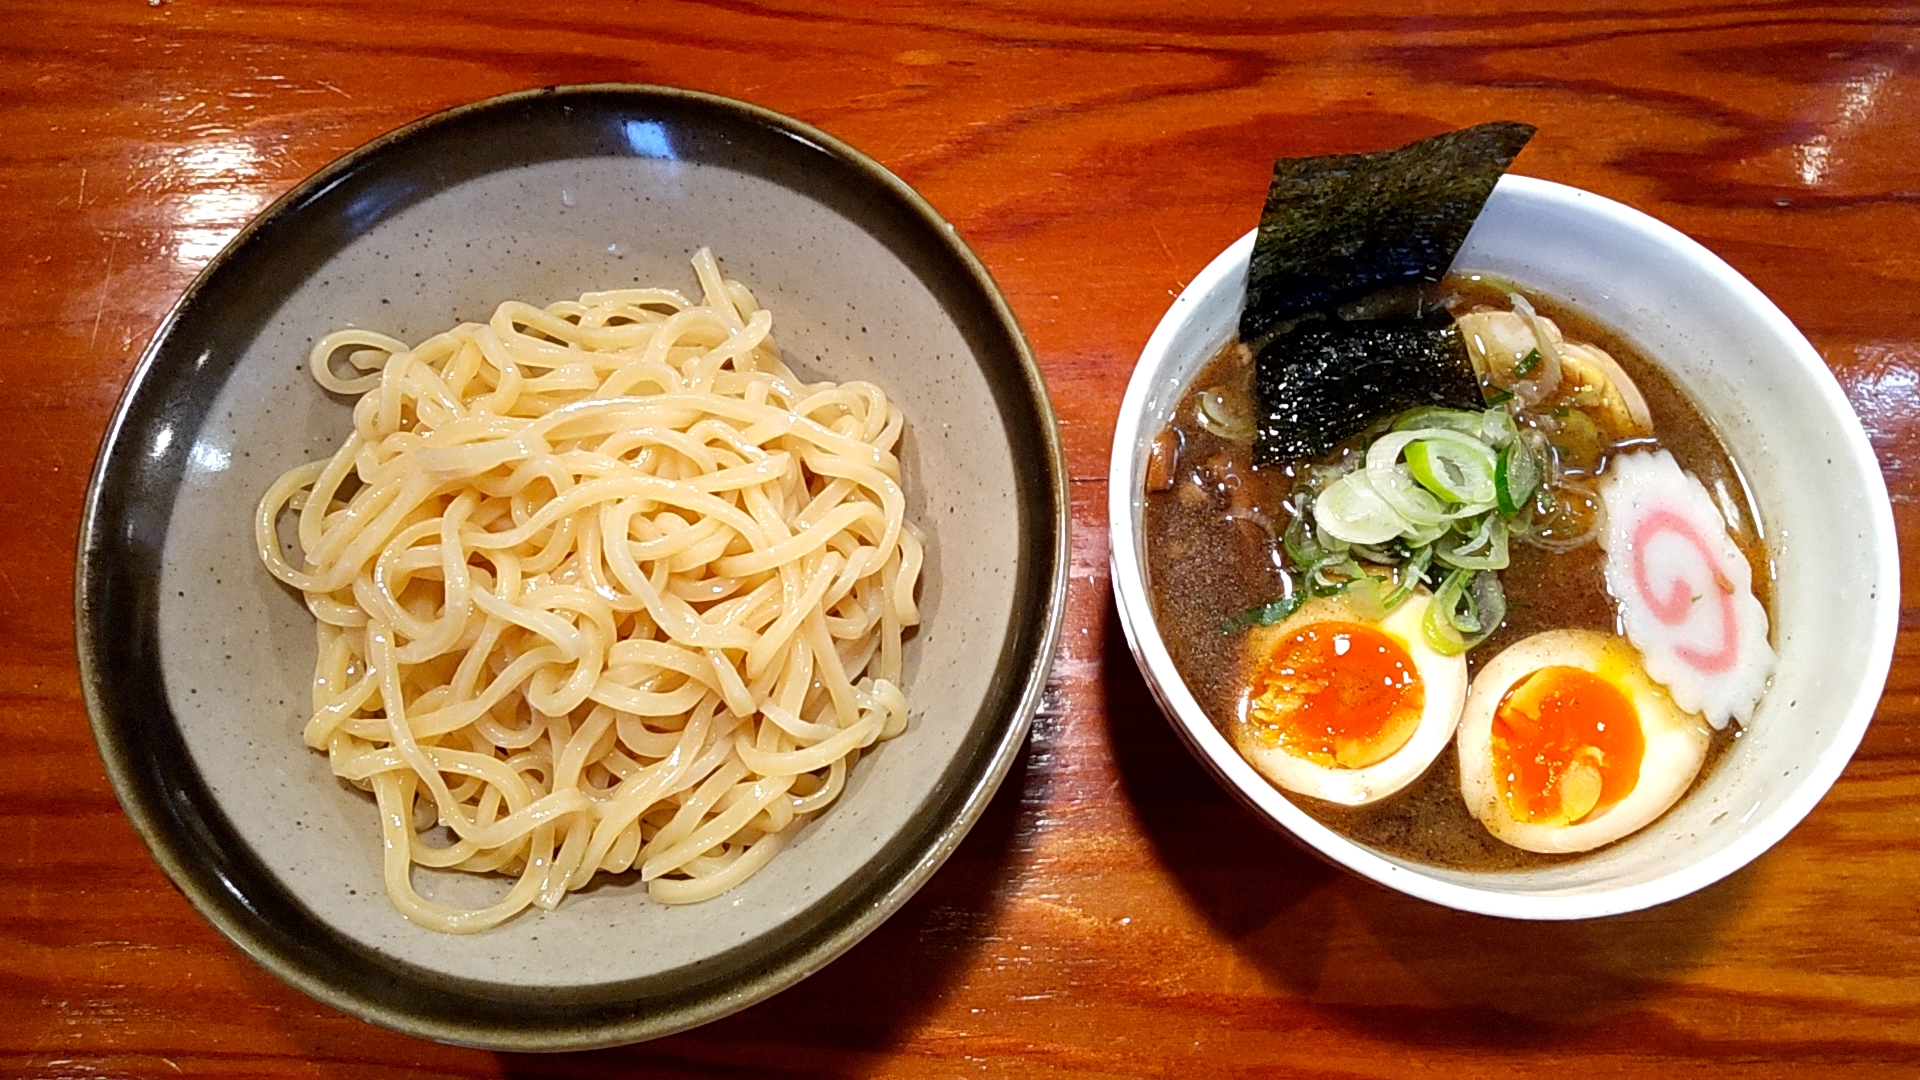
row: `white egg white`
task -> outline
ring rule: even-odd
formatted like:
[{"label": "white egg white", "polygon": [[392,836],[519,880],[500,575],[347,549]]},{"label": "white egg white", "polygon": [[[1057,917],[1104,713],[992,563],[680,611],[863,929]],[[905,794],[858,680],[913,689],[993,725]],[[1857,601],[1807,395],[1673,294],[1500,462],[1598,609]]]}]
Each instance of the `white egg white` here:
[{"label": "white egg white", "polygon": [[1465,657],[1442,655],[1427,642],[1421,625],[1431,596],[1419,591],[1377,622],[1360,616],[1345,600],[1337,596],[1310,600],[1290,617],[1274,626],[1252,630],[1247,644],[1248,672],[1253,671],[1281,642],[1309,624],[1324,622],[1371,624],[1406,650],[1424,692],[1424,704],[1418,725],[1405,744],[1382,761],[1356,768],[1320,764],[1268,743],[1245,718],[1245,696],[1228,735],[1243,757],[1281,789],[1352,807],[1376,801],[1403,789],[1421,776],[1452,737],[1464,704],[1468,682]]},{"label": "white egg white", "polygon": [[[1510,845],[1533,852],[1567,853],[1591,850],[1635,832],[1656,820],[1684,794],[1703,765],[1712,733],[1703,717],[1682,710],[1661,686],[1648,677],[1637,653],[1624,639],[1592,631],[1563,629],[1536,634],[1512,645],[1486,664],[1474,678],[1457,738],[1462,796],[1468,808],[1497,838]],[[1519,821],[1513,817],[1495,775],[1491,744],[1493,717],[1510,690],[1528,674],[1553,665],[1579,668],[1608,679],[1626,695],[1638,715],[1645,747],[1638,780],[1632,791],[1612,805],[1598,808],[1578,821],[1563,825]]]}]

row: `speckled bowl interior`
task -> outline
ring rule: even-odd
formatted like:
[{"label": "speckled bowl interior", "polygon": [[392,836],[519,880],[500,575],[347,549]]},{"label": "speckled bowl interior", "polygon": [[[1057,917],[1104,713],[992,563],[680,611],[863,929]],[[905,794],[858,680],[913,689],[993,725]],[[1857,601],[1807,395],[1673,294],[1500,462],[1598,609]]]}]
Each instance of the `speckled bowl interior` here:
[{"label": "speckled bowl interior", "polygon": [[[880,922],[937,867],[979,813],[1025,734],[1061,620],[1066,526],[1063,465],[1043,386],[1019,330],[984,270],[944,222],[895,177],[822,133],[741,103],[657,88],[587,87],[510,96],[433,117],[349,155],[276,204],[214,262],[161,330],[129,388],[102,451],[83,532],[77,603],[83,673],[104,758],[131,817],[185,893],[243,949],[311,994],[380,1023],[450,1041],[519,1048],[563,1048],[630,1041],[686,1027],[756,1001],[817,968]],[[322,391],[304,369],[310,342],[331,328],[356,325],[414,341],[515,298],[542,304],[631,283],[665,284],[698,295],[688,256],[704,245],[775,314],[775,335],[790,364],[809,377],[874,380],[898,400],[909,421],[902,449],[911,516],[928,534],[922,626],[907,648],[910,730],[861,760],[843,797],[762,872],[718,900],[677,908],[650,902],[636,874],[610,880],[476,936],[434,934],[402,919],[384,893],[374,804],[302,745],[314,650],[313,625],[298,596],[269,577],[252,554],[251,510],[274,476],[332,451],[350,428],[350,402]],[[504,878],[415,871],[424,894],[474,907],[505,890]]]},{"label": "speckled bowl interior", "polygon": [[1481,872],[1441,869],[1383,855],[1334,833],[1298,808],[1238,756],[1183,683],[1153,621],[1141,537],[1146,448],[1198,370],[1235,333],[1253,234],[1223,252],[1178,298],[1146,346],[1123,403],[1112,455],[1109,508],[1115,590],[1128,640],[1153,692],[1190,749],[1249,807],[1328,860],[1390,887],[1459,909],[1518,918],[1571,919],[1633,911],[1694,892],[1745,865],[1781,838],[1813,808],[1849,761],[1879,701],[1892,655],[1899,603],[1897,548],[1885,485],[1860,424],[1819,356],[1779,310],[1737,272],[1691,239],[1646,215],[1591,193],[1535,179],[1503,177],[1454,262],[1455,269],[1496,272],[1571,303],[1632,340],[1702,406],[1748,483],[1775,572],[1773,641],[1781,658],[1767,693],[1743,737],[1688,796],[1648,829],[1580,859],[1525,871]]}]

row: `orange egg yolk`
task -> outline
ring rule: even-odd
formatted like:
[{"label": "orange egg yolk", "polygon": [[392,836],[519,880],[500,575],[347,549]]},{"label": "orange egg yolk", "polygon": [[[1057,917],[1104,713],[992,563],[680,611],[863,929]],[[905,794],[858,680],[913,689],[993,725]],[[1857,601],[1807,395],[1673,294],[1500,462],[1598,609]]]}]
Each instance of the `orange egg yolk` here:
[{"label": "orange egg yolk", "polygon": [[1424,705],[1424,688],[1405,646],[1373,626],[1355,623],[1321,622],[1309,624],[1286,636],[1255,667],[1243,716],[1269,744],[1321,765],[1358,768],[1381,762],[1403,746],[1418,727]]},{"label": "orange egg yolk", "polygon": [[1556,825],[1571,825],[1625,797],[1637,783],[1646,746],[1636,710],[1627,695],[1614,683],[1582,668],[1550,665],[1528,675],[1511,688],[1494,713],[1491,735],[1492,762],[1508,809],[1517,822]]}]

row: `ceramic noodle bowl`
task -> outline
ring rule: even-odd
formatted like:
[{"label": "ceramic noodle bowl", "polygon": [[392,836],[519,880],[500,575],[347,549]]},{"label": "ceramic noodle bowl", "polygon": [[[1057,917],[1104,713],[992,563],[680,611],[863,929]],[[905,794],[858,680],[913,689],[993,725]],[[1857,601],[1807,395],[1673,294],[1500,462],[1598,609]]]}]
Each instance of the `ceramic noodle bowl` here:
[{"label": "ceramic noodle bowl", "polygon": [[[103,759],[132,822],[196,909],[276,975],[347,1013],[428,1038],[515,1050],[575,1049],[649,1039],[739,1010],[818,969],[893,913],[960,843],[1022,746],[1061,624],[1067,569],[1067,483],[1053,416],[1033,357],[997,288],[954,230],[904,183],[824,132],[743,103],[660,87],[587,86],[509,95],[428,118],[358,149],[296,188],[242,232],[180,300],[135,372],[104,443],[81,534],[76,615],[83,679]],[[805,378],[879,384],[907,417],[899,452],[909,514],[928,538],[919,628],[903,649],[908,728],[858,761],[839,799],[754,876],[717,900],[677,906],[650,901],[639,874],[619,875],[473,936],[450,936],[408,922],[387,898],[374,800],[340,780],[302,741],[314,670],[314,622],[298,595],[276,583],[253,557],[251,509],[283,470],[330,454],[350,428],[351,402],[322,390],[304,368],[312,341],[348,324],[415,343],[460,321],[481,321],[509,297],[541,305],[619,286],[665,284],[699,294],[688,260],[703,245],[772,312],[785,361]],[[507,885],[499,876],[416,870],[415,881],[451,907],[483,907]]]},{"label": "ceramic noodle bowl", "polygon": [[1742,735],[1671,810],[1638,833],[1574,859],[1510,870],[1445,869],[1383,854],[1338,834],[1299,808],[1236,752],[1176,670],[1150,601],[1143,537],[1144,487],[1151,443],[1201,368],[1236,334],[1254,238],[1250,233],[1217,257],[1174,302],[1144,349],[1121,407],[1111,462],[1109,503],[1114,589],[1129,645],[1153,693],[1189,749],[1250,809],[1328,861],[1401,892],[1467,911],[1530,919],[1581,919],[1635,910],[1689,894],[1733,872],[1769,848],[1810,812],[1848,762],[1877,706],[1891,657],[1898,612],[1897,550],[1885,485],[1859,422],[1817,353],[1766,296],[1702,246],[1654,219],[1595,194],[1510,174],[1499,181],[1452,266],[1499,275],[1558,300],[1624,335],[1700,407],[1748,484],[1772,569],[1772,643],[1780,657],[1769,686]]}]

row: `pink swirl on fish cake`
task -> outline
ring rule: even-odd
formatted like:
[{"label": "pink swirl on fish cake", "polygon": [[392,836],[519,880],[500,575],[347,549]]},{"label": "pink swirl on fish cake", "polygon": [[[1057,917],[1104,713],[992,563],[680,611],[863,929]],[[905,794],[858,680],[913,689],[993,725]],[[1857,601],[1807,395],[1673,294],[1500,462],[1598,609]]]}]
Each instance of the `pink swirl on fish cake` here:
[{"label": "pink swirl on fish cake", "polygon": [[1678,705],[1723,728],[1730,719],[1750,720],[1775,663],[1765,610],[1751,591],[1752,569],[1730,536],[1719,508],[1700,480],[1682,470],[1668,451],[1623,453],[1610,461],[1598,489],[1607,519],[1598,539],[1607,553],[1606,583],[1616,602],[1619,628],[1641,654],[1648,675],[1665,687]]},{"label": "pink swirl on fish cake", "polygon": [[[1700,650],[1686,644],[1675,644],[1672,651],[1701,672],[1718,673],[1729,670],[1738,657],[1740,643],[1732,590],[1726,572],[1716,563],[1706,541],[1687,519],[1668,509],[1660,507],[1647,515],[1635,530],[1630,553],[1635,590],[1655,617],[1667,626],[1678,627],[1689,622],[1702,595],[1713,595],[1720,618],[1720,645],[1712,651]],[[1648,571],[1648,552],[1652,544],[1666,534],[1679,538],[1697,554],[1701,563],[1710,573],[1710,587],[1696,594],[1687,577],[1675,576],[1670,579],[1672,587],[1664,597],[1656,595]]]}]

